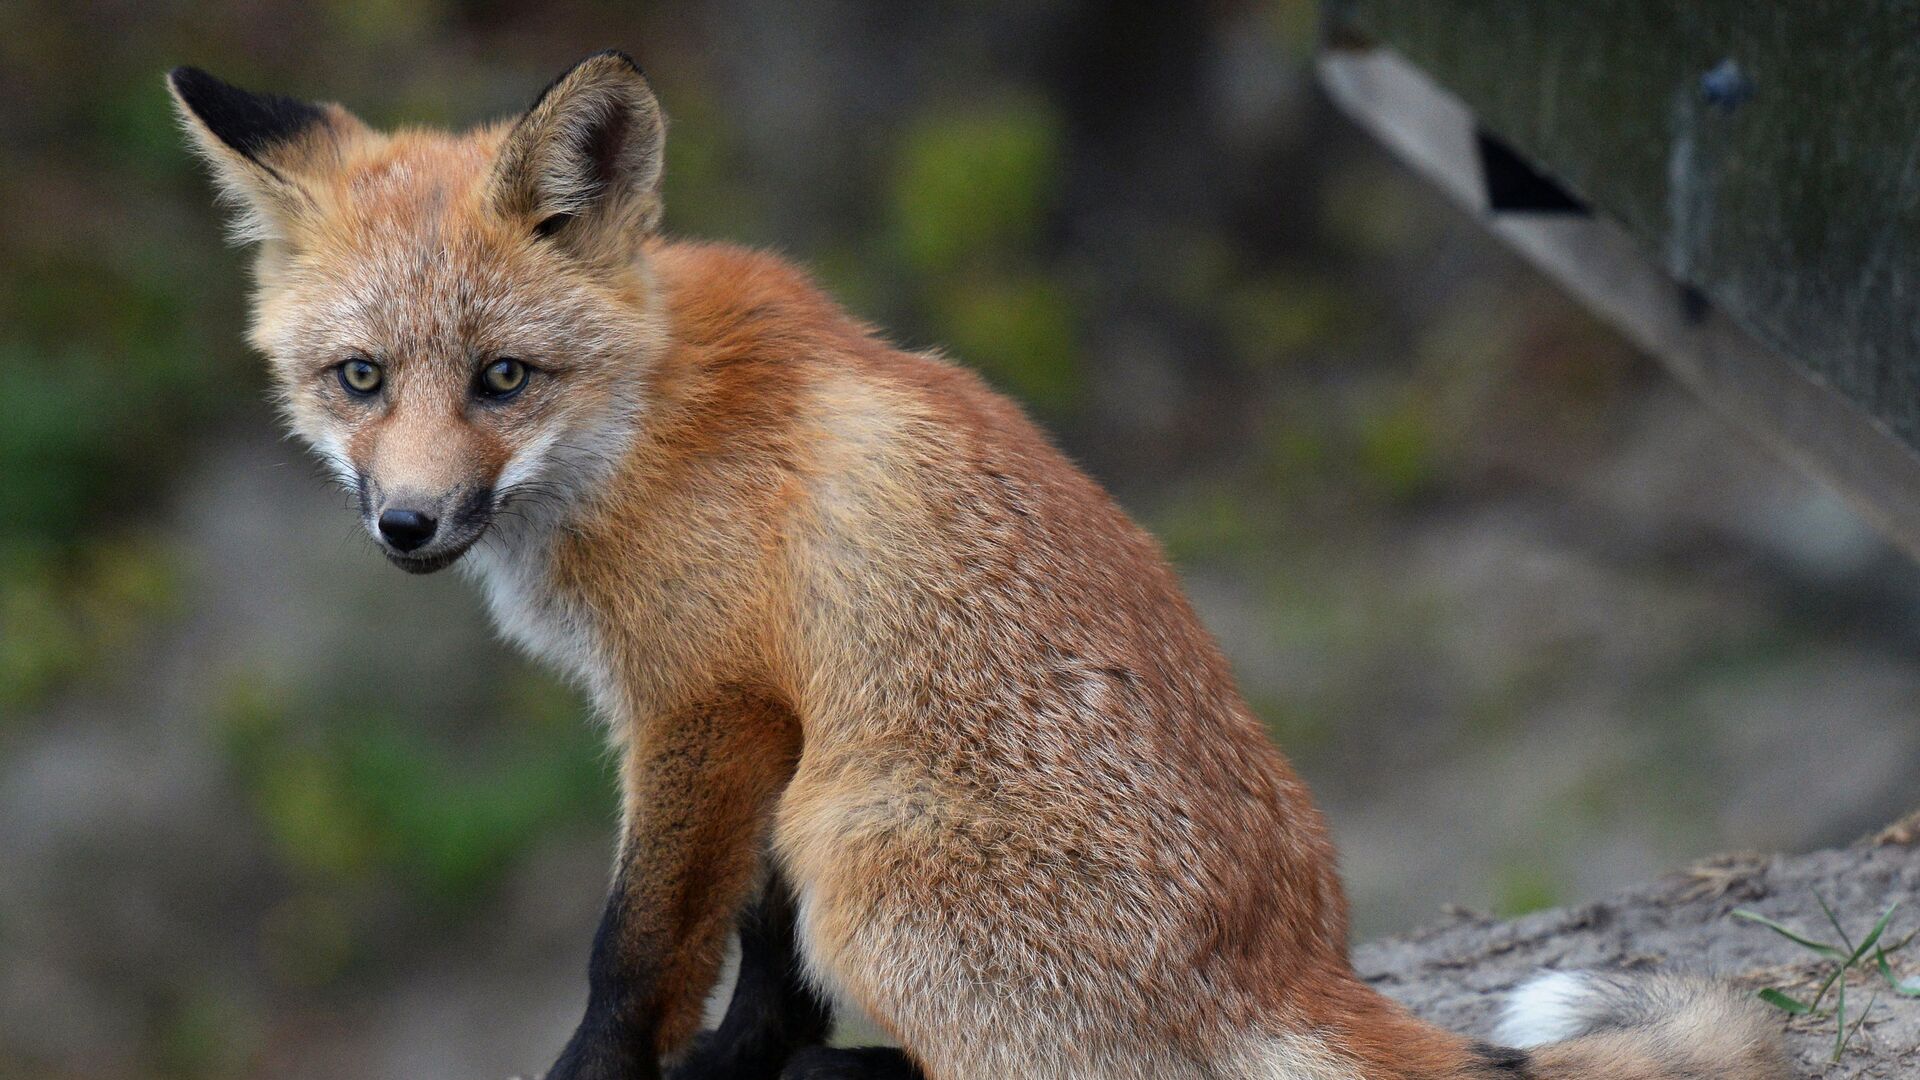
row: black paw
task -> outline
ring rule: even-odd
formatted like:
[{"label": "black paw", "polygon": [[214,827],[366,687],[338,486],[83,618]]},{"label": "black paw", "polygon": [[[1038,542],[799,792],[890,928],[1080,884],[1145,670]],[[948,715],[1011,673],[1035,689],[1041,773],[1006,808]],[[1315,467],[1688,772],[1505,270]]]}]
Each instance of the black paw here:
[{"label": "black paw", "polygon": [[923,1080],[921,1072],[900,1049],[889,1047],[839,1048],[811,1047],[794,1052],[779,1080]]},{"label": "black paw", "polygon": [[590,1011],[588,1019],[577,1029],[559,1058],[546,1074],[544,1080],[658,1080],[661,1074],[648,1038],[619,1026],[593,1022],[600,1017]]},{"label": "black paw", "polygon": [[710,1030],[699,1034],[679,1062],[666,1070],[667,1080],[775,1080],[788,1055],[788,1048],[784,1045],[753,1038],[728,1039],[723,1032]]}]

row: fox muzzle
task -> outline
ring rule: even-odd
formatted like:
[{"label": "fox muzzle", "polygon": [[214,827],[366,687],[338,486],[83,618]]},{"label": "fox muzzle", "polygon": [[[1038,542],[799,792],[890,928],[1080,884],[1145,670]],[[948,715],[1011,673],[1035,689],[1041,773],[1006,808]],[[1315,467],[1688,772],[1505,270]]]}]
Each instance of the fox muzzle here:
[{"label": "fox muzzle", "polygon": [[493,518],[493,494],[491,488],[479,487],[455,491],[438,497],[412,492],[383,493],[363,476],[360,488],[363,514],[388,560],[410,573],[431,573],[453,563],[485,533]]}]

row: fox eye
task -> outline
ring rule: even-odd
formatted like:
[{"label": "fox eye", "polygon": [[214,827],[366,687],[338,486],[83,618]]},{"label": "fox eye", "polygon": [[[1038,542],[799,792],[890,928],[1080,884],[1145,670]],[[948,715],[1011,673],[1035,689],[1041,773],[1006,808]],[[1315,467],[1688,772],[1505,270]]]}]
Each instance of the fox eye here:
[{"label": "fox eye", "polygon": [[377,364],[364,358],[355,357],[344,362],[336,369],[341,386],[354,396],[363,397],[371,396],[381,388],[384,380],[384,370]]},{"label": "fox eye", "polygon": [[512,358],[500,358],[487,365],[480,373],[477,389],[482,396],[496,400],[511,398],[523,389],[528,379],[528,368],[522,361]]}]

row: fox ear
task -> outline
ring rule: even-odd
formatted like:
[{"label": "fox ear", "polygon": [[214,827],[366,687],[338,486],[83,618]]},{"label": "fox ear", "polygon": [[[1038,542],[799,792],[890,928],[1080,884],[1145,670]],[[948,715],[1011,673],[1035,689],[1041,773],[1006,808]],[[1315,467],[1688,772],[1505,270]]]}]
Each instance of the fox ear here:
[{"label": "fox ear", "polygon": [[282,96],[247,92],[194,67],[179,67],[166,76],[182,124],[201,156],[209,162],[224,198],[239,209],[232,228],[236,239],[244,242],[285,239],[289,226],[312,207],[311,192],[302,184],[339,165],[344,140],[365,127],[338,105],[320,105]]},{"label": "fox ear", "polygon": [[593,262],[623,263],[633,258],[641,242],[657,227],[661,211],[659,192],[664,156],[665,119],[655,94],[635,62],[623,53],[611,51],[589,56],[550,84],[505,136],[492,178],[495,207],[504,215],[522,221],[527,229]]}]

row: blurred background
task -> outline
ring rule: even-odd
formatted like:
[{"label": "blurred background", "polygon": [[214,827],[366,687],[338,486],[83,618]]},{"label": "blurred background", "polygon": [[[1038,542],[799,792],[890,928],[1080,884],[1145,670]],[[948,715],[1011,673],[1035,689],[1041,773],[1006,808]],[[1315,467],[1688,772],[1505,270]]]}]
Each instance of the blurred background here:
[{"label": "blurred background", "polygon": [[494,641],[471,589],[454,575],[408,579],[386,565],[265,404],[262,366],[242,348],[247,254],[226,246],[206,178],[180,147],[160,73],[188,61],[250,87],[343,101],[372,122],[463,124],[510,114],[576,57],[614,45],[642,58],[671,114],[668,227],[775,248],[811,266],[847,304],[911,346],[944,345],[1030,407],[1166,543],[1258,710],[1318,792],[1342,846],[1361,937],[1408,929],[1456,904],[1508,914],[1589,897],[1723,849],[1797,850],[1843,842],[1911,807],[1920,788],[1920,575],[1839,503],[1712,415],[1332,113],[1308,79],[1316,13],[1306,0],[1180,4],[989,0],[952,4],[687,0],[670,6],[587,2],[9,0],[0,14],[0,494],[0,1076],[37,1078],[497,1077],[544,1068],[576,1017],[612,839],[613,779],[581,699]]}]

